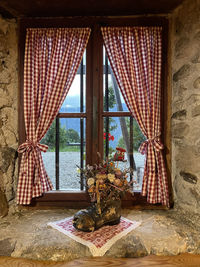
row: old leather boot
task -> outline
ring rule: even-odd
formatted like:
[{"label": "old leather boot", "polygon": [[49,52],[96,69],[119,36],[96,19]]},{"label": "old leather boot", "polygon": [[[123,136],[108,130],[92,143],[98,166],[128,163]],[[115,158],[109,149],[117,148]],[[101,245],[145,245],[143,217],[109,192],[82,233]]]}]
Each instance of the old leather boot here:
[{"label": "old leather boot", "polygon": [[110,199],[112,200],[102,201],[100,204],[100,211],[97,203],[92,204],[91,206],[86,209],[78,211],[74,216],[73,222],[73,226],[78,230],[80,230],[86,232],[90,232],[98,229],[104,225],[114,225],[119,223],[120,222],[121,212],[121,200],[119,199]]}]

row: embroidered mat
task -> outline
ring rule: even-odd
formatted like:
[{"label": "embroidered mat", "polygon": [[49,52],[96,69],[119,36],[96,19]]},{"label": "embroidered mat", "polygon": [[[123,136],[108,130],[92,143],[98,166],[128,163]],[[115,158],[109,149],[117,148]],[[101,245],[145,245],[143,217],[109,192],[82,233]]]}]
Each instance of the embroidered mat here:
[{"label": "embroidered mat", "polygon": [[110,247],[118,240],[124,236],[137,227],[141,224],[140,222],[132,221],[129,220],[123,217],[122,216],[120,222],[118,225],[110,226],[104,226],[97,230],[93,232],[83,232],[79,231],[74,228],[72,223],[73,219],[73,217],[69,217],[62,220],[50,223],[47,224],[75,240],[76,241],[80,243],[89,247],[90,251],[93,256],[103,256]]}]

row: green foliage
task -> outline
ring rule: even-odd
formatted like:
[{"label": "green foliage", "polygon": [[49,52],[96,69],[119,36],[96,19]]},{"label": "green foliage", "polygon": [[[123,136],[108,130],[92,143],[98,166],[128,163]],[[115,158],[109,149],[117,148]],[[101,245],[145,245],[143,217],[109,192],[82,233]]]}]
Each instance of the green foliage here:
[{"label": "green foliage", "polygon": [[73,129],[68,129],[66,132],[67,138],[67,142],[70,143],[78,143],[80,142],[80,138],[78,132]]},{"label": "green foliage", "polygon": [[55,140],[56,130],[55,132],[56,124],[56,120],[54,120],[47,132],[43,139],[42,139],[41,143],[45,144],[49,146],[49,149],[51,149],[55,148]]},{"label": "green foliage", "polygon": [[[70,129],[66,130],[63,126],[62,128],[60,123],[59,121],[59,144],[62,151],[67,146],[67,142],[72,143],[76,143],[80,142],[80,138],[78,132],[74,131],[76,130]],[[50,151],[54,151],[55,149],[56,128],[56,120],[54,120],[45,136],[42,140],[42,143],[48,145]]]},{"label": "green foliage", "polygon": [[[115,106],[116,102],[115,96],[114,92],[113,87],[109,86],[108,89],[108,103],[109,109],[113,108]],[[117,125],[114,119],[113,118],[109,118],[109,133],[110,133],[117,128]],[[104,110],[106,110],[106,100],[104,96]],[[106,125],[106,120],[104,120],[104,131],[105,133]]]},{"label": "green foliage", "polygon": [[[143,141],[144,142],[146,140],[145,136],[144,136],[139,127],[138,124],[134,118],[133,121],[133,147],[135,151],[138,151],[139,147]],[[124,137],[121,137],[118,142],[118,145],[116,146],[120,147],[125,148],[125,144],[123,138]],[[127,118],[126,122],[128,130],[129,134],[130,132],[130,126]]]},{"label": "green foliage", "polygon": [[[113,108],[116,103],[116,101],[114,91],[112,86],[109,86],[108,89],[108,106],[109,108]],[[106,99],[104,96],[104,110],[106,110]]]}]

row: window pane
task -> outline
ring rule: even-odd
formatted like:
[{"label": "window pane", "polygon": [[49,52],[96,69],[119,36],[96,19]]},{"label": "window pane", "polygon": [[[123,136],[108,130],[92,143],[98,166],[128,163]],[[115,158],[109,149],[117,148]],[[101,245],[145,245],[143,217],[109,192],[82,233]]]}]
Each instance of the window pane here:
[{"label": "window pane", "polygon": [[[83,186],[81,187],[80,179],[79,174],[77,170],[77,165],[81,167],[85,166],[85,119],[75,118],[63,118],[59,120],[59,178],[59,190],[84,190]],[[55,163],[56,159],[56,155],[55,151],[56,149],[55,145],[56,127],[56,121],[54,121],[43,139],[41,143],[46,144],[50,147],[46,153],[42,153],[44,164],[47,172],[54,186],[54,191],[56,188],[56,165]]]},{"label": "window pane", "polygon": [[56,127],[56,121],[55,119],[44,137],[41,141],[42,144],[46,144],[49,147],[46,153],[42,152],[42,156],[46,171],[53,185],[55,191],[56,185],[56,180],[55,171],[56,173],[55,164],[55,145]]},{"label": "window pane", "polygon": [[110,112],[119,111],[129,111],[122,95],[120,90],[118,86],[115,78],[111,68],[110,63],[106,55],[105,54],[105,47],[104,49],[104,71],[103,80],[104,100],[104,111],[112,111]]},{"label": "window pane", "polygon": [[[85,166],[85,119],[75,118],[64,118],[60,120],[61,126],[63,130],[62,134],[60,134],[60,143],[59,162],[60,190],[80,190],[81,188],[79,173],[78,174],[77,166],[81,167]],[[80,147],[82,143],[82,148]],[[82,158],[82,163],[81,161]]]},{"label": "window pane", "polygon": [[72,113],[85,112],[85,98],[86,78],[86,51],[83,56],[83,58],[76,75],[69,91],[61,107],[60,112],[61,113]]},{"label": "window pane", "polygon": [[[133,175],[134,185],[134,191],[141,191],[143,174],[144,170],[144,164],[145,158],[142,154],[137,151],[140,145],[145,139],[136,121],[132,118],[132,128],[131,126],[129,117],[104,117],[104,155],[106,159],[107,154],[111,158],[115,156],[116,151],[116,147],[118,147],[126,149],[124,160],[126,161],[116,161],[116,165],[121,168],[128,168],[130,167],[134,169]],[[130,126],[133,130],[132,142],[130,142]],[[133,158],[130,157],[129,150],[133,153]],[[132,149],[130,148],[132,145]]]}]

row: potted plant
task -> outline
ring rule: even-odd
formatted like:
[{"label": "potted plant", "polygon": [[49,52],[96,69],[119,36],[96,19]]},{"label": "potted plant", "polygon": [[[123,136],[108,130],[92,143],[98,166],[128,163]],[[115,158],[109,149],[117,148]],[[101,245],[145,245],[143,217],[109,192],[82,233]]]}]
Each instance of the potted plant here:
[{"label": "potted plant", "polygon": [[[90,197],[92,205],[87,209],[78,211],[74,216],[73,223],[74,227],[79,230],[84,231],[93,231],[99,228],[104,225],[112,225],[116,224],[120,222],[121,212],[121,200],[127,191],[132,192],[130,189],[132,188],[132,182],[127,182],[128,175],[131,171],[131,168],[120,169],[118,166],[118,161],[116,164],[115,157],[113,159],[109,159],[93,166],[87,165],[85,169],[80,170],[82,173],[85,180],[86,187]],[[117,160],[120,161],[119,156]],[[116,151],[119,151],[118,147]]]}]

